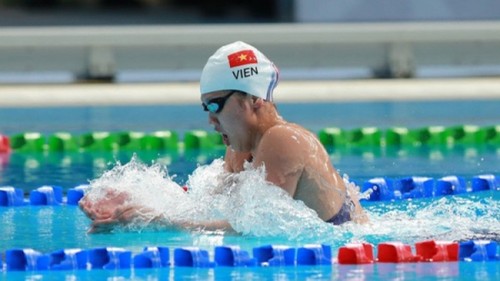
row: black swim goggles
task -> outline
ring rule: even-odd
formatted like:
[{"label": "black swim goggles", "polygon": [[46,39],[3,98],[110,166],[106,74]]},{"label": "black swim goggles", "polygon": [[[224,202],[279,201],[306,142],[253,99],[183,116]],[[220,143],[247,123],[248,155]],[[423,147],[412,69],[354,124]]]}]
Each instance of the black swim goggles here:
[{"label": "black swim goggles", "polygon": [[220,113],[222,110],[226,102],[230,97],[230,96],[239,91],[233,90],[235,91],[232,91],[227,95],[223,97],[214,98],[210,100],[206,103],[202,103],[203,110],[206,111],[213,113]]}]

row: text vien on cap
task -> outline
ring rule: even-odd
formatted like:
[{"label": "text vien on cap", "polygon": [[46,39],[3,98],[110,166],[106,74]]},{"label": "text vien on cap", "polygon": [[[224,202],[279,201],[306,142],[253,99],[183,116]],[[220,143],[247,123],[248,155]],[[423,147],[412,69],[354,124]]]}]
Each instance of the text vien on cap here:
[{"label": "text vien on cap", "polygon": [[277,68],[267,57],[254,47],[241,41],[239,41],[220,47],[208,60],[202,72],[200,83],[200,91],[202,95],[217,91],[230,90],[237,90],[264,99],[268,101],[272,101],[272,93],[278,82],[279,76],[279,72]]}]

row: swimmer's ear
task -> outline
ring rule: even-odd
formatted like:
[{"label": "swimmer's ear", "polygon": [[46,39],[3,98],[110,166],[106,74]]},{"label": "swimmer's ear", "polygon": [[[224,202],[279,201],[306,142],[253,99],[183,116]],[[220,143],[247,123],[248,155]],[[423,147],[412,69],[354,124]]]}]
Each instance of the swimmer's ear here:
[{"label": "swimmer's ear", "polygon": [[254,98],[253,99],[253,108],[256,109],[260,108],[264,104],[264,100],[262,98],[258,98],[256,97]]}]

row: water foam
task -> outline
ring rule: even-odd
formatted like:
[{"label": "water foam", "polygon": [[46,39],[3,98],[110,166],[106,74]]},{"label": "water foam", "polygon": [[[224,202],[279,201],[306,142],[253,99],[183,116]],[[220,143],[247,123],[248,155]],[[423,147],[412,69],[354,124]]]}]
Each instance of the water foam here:
[{"label": "water foam", "polygon": [[[136,206],[146,206],[156,214],[161,213],[165,221],[186,221],[199,222],[217,220],[227,220],[236,231],[244,235],[265,236],[309,237],[328,230],[328,225],[321,220],[314,211],[305,206],[301,201],[294,200],[282,189],[266,181],[264,168],[254,169],[248,164],[243,172],[235,174],[224,172],[223,159],[217,159],[210,164],[200,166],[190,175],[186,184],[190,189],[186,193],[168,174],[167,168],[158,164],[146,165],[135,156],[126,164],[117,163],[114,167],[95,180],[91,181],[87,194],[88,198],[95,202],[106,197],[108,191],[123,192],[129,194],[129,199],[123,204],[130,204]],[[152,216],[148,218],[146,214],[139,219],[126,226],[127,230],[140,230],[153,220]]]},{"label": "water foam", "polygon": [[459,241],[471,239],[480,239],[484,238],[498,240],[500,231],[500,215],[497,211],[500,207],[499,201],[487,196],[479,201],[475,195],[455,196],[430,199],[424,199],[409,201],[383,202],[369,206],[367,210],[370,216],[370,223],[363,225],[359,225],[350,229],[353,235],[352,240],[371,241],[375,239],[379,241],[402,241],[410,244],[419,241],[430,239],[452,241]]}]

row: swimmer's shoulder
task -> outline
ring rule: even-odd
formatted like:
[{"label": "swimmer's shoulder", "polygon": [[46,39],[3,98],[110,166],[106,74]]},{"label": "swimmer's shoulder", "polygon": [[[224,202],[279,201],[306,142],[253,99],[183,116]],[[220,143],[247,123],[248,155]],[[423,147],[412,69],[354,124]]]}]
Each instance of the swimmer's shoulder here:
[{"label": "swimmer's shoulder", "polygon": [[281,138],[279,137],[287,138],[285,137],[295,136],[308,135],[310,132],[303,127],[297,124],[288,122],[284,122],[284,123],[277,124],[271,127],[265,132],[264,136],[269,136],[275,138]]},{"label": "swimmer's shoulder", "polygon": [[[273,154],[278,153],[286,155],[289,157],[298,157],[307,151],[310,142],[308,141],[309,137],[309,131],[308,131],[302,127],[292,123],[286,123],[282,124],[276,125],[266,131],[261,140],[258,151],[262,153],[268,153],[268,150],[272,150]],[[296,153],[289,153],[293,151]]]}]

